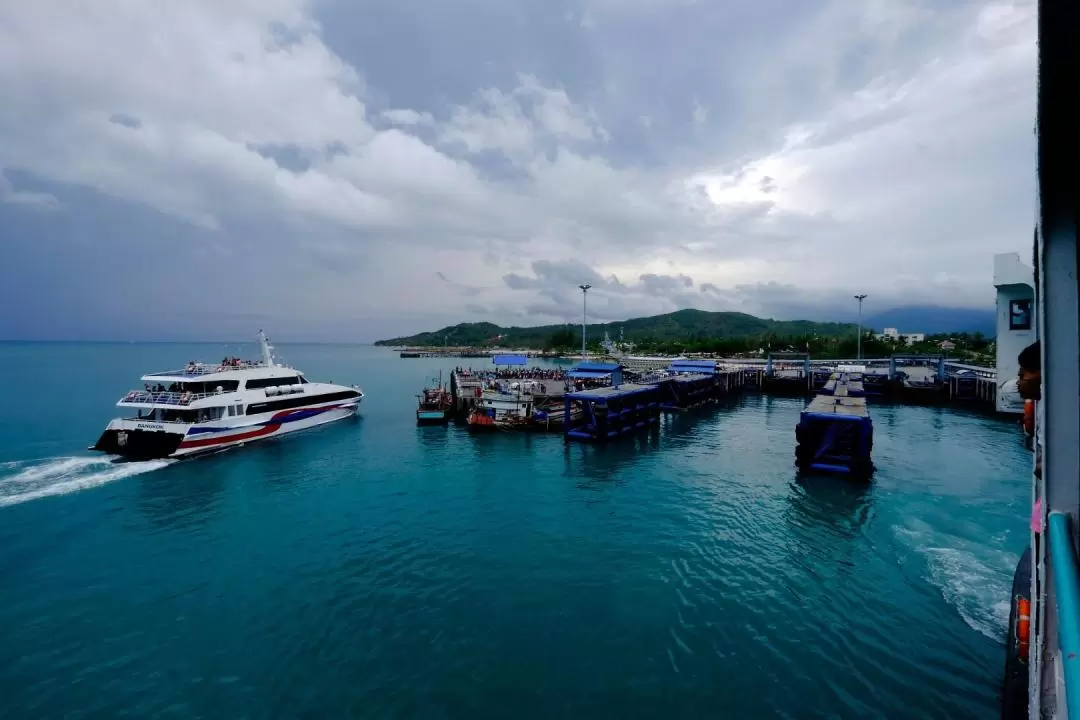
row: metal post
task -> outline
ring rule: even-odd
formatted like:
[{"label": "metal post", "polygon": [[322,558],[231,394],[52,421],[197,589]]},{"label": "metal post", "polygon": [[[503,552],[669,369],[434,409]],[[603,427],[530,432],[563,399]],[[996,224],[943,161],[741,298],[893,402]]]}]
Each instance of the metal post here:
[{"label": "metal post", "polygon": [[592,286],[587,283],[577,286],[583,291],[583,308],[582,331],[582,358],[586,358],[586,317],[587,319],[586,304],[587,292]]},{"label": "metal post", "polygon": [[863,301],[867,296],[865,293],[855,295],[854,297],[858,302],[859,306],[858,313],[858,326],[857,349],[857,360],[861,360],[861,316]]}]

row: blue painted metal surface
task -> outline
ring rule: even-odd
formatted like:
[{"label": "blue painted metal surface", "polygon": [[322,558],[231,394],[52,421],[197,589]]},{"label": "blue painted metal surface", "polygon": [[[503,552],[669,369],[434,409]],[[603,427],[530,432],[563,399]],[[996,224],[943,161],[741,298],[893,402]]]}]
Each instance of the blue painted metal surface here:
[{"label": "blue painted metal surface", "polygon": [[1063,512],[1051,512],[1048,517],[1048,535],[1051,565],[1054,574],[1059,645],[1065,686],[1065,701],[1069,718],[1080,718],[1080,576],[1078,572],[1076,555],[1071,536],[1068,515]]},{"label": "blue painted metal surface", "polygon": [[662,407],[666,410],[683,410],[719,400],[723,390],[719,376],[711,374],[693,373],[674,376],[658,382],[663,400]]},{"label": "blue painted metal surface", "polygon": [[[623,388],[609,387],[569,393],[564,396],[564,439],[594,442],[602,442],[658,423],[660,414],[659,389],[656,385],[633,385]],[[581,410],[580,414],[574,416],[575,405]]]}]

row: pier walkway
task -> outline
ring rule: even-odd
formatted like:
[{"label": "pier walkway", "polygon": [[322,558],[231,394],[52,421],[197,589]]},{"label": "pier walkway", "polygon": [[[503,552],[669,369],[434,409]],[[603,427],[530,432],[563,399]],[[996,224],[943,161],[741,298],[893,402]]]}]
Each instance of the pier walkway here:
[{"label": "pier walkway", "polygon": [[822,393],[817,395],[802,412],[796,430],[796,462],[801,470],[807,470],[842,473],[858,479],[867,479],[874,472],[871,457],[873,438],[873,427],[866,403],[861,373],[835,373],[827,383]]}]

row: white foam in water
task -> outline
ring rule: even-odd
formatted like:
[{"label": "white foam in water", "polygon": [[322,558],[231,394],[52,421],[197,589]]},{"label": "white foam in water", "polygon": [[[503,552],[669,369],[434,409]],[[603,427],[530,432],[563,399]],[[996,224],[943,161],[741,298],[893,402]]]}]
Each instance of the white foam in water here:
[{"label": "white foam in water", "polygon": [[909,528],[896,528],[897,535],[926,558],[930,584],[938,588],[946,602],[956,610],[968,626],[992,640],[1002,642],[1007,628],[1010,609],[1009,600],[1013,571],[1018,560],[1018,556],[987,546],[978,546],[955,537]]},{"label": "white foam in water", "polygon": [[0,467],[0,508],[46,497],[66,494],[103,485],[113,481],[163,468],[175,461],[162,460],[116,463],[105,457],[62,457],[38,461],[7,463]]},{"label": "white foam in water", "polygon": [[980,561],[973,553],[953,548],[925,548],[932,582],[939,587],[946,601],[956,609],[967,624],[990,639],[1001,642],[1005,636],[1010,608],[1008,599],[1012,578]]}]

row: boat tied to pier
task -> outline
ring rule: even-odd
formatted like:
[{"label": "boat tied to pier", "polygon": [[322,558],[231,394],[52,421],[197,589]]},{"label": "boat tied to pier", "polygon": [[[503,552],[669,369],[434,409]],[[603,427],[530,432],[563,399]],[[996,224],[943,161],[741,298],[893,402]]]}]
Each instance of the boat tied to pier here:
[{"label": "boat tied to pier", "polygon": [[513,382],[497,381],[491,387],[483,390],[480,399],[467,419],[469,430],[515,430],[528,429],[536,413],[534,392],[539,386],[535,381]]},{"label": "boat tied to pier", "polygon": [[418,396],[418,406],[416,412],[417,425],[444,425],[448,424],[452,414],[454,405],[452,394],[442,383],[441,371],[437,380],[423,389]]},{"label": "boat tied to pier", "polygon": [[254,362],[228,357],[216,365],[191,361],[182,369],[143,375],[144,390],[130,390],[117,402],[117,406],[135,411],[136,415],[113,419],[91,449],[127,459],[181,458],[217,451],[254,441],[283,435],[354,416],[364,395],[359,387],[311,382],[298,370],[276,363],[266,335],[260,329],[259,338],[262,357]]}]

